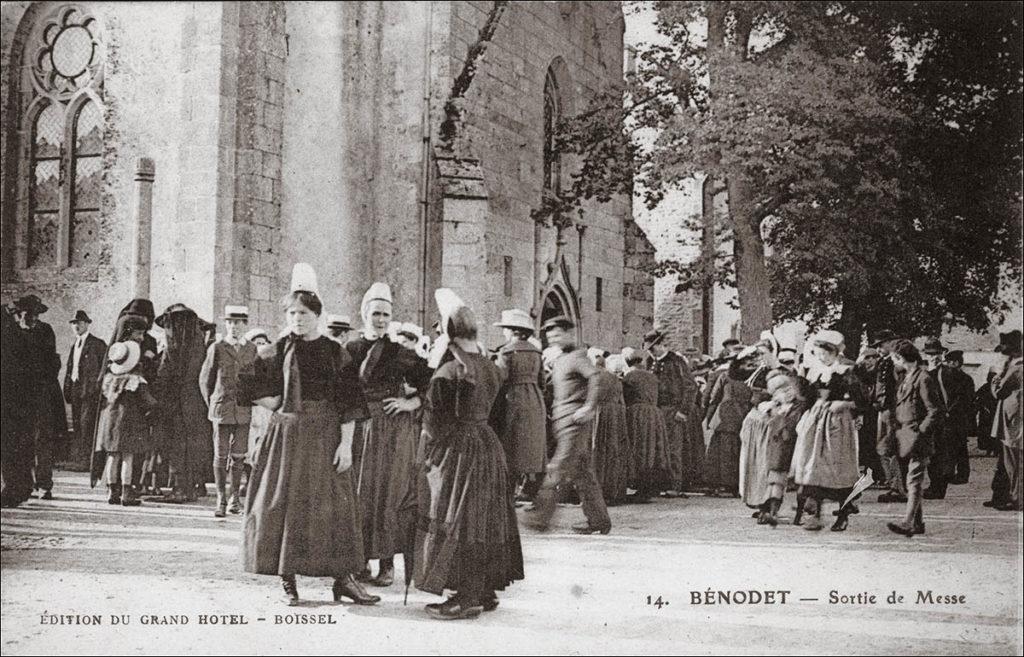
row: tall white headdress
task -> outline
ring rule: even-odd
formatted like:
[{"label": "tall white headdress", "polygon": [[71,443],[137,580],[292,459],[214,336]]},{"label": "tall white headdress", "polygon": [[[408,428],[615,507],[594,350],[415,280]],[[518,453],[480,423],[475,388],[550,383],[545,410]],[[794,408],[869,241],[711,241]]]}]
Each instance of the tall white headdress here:
[{"label": "tall white headdress", "polygon": [[307,263],[296,263],[293,267],[290,289],[291,292],[297,292],[301,291],[313,293],[319,296],[319,292],[317,278],[315,271],[311,265]]}]

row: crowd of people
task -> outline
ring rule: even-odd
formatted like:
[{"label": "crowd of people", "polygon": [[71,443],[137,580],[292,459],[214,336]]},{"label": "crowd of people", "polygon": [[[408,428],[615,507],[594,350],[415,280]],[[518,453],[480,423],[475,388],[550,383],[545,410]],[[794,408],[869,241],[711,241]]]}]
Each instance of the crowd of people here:
[{"label": "crowd of people", "polygon": [[[579,534],[610,533],[609,505],[701,496],[741,498],[761,526],[779,526],[785,493],[796,492],[792,524],[820,531],[826,501],[836,501],[832,531],[845,531],[866,489],[882,488],[879,502],[905,504],[905,514],[888,529],[909,537],[925,532],[922,500],[943,498],[948,488],[969,481],[968,436],[977,435],[979,450],[999,456],[988,507],[1021,510],[1021,331],[1004,333],[996,349],[1004,359],[978,391],[963,369],[963,354],[928,338],[921,353],[911,340],[886,332],[871,336],[855,361],[847,357],[844,335],[827,329],[810,336],[802,351],[782,346],[769,330],[753,345],[727,340],[717,357],[687,358],[667,348],[664,331],[650,331],[639,345],[616,352],[579,344],[572,319],[554,316],[540,326],[522,309],[505,310],[498,321],[506,342],[492,351],[480,343],[476,316],[451,289],[436,290],[439,320],[429,334],[412,323],[400,323],[388,284],[375,282],[362,298],[358,332],[348,316],[325,315],[314,270],[299,263],[283,302],[284,332],[250,328],[247,307],[228,304],[221,318],[223,333],[184,304],[175,303],[158,316],[148,299],[133,299],[121,310],[108,343],[90,333],[91,319],[81,309],[70,319],[77,336],[67,353],[63,388],[58,381],[61,361],[42,299],[29,294],[3,310],[3,506],[17,506],[39,491],[41,499],[52,499],[54,457],[62,435],[74,436],[63,449],[69,463],[89,470],[93,485],[104,484],[109,504],[187,503],[216,490],[215,517],[241,516],[244,570],[280,577],[289,604],[299,601],[296,575],[333,577],[333,598],[371,605],[381,600],[364,587],[394,584],[394,556],[403,555],[406,582],[433,593],[456,592],[444,602],[428,605],[426,613],[443,620],[472,618],[498,607],[497,592],[524,576],[519,525],[546,531],[561,501],[578,501],[584,518],[571,529]],[[65,402],[71,408],[71,432],[67,432]]]}]

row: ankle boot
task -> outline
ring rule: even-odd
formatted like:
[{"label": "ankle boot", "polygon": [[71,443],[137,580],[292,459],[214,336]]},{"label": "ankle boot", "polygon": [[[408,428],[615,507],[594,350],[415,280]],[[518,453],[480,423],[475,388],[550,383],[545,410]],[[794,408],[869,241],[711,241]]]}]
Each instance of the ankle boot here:
[{"label": "ankle boot", "polygon": [[772,527],[777,526],[778,522],[777,516],[782,503],[782,500],[778,498],[771,498],[769,501],[768,515],[765,522]]},{"label": "ankle boot", "polygon": [[820,517],[821,509],[820,503],[816,505],[815,510],[808,522],[804,524],[804,529],[811,531],[820,531],[823,527]]},{"label": "ankle boot", "polygon": [[380,559],[378,575],[369,582],[372,586],[387,587],[392,585],[394,580],[394,569],[393,558],[389,559]]},{"label": "ankle boot", "polygon": [[133,506],[140,506],[141,502],[135,494],[134,487],[129,485],[122,485],[122,492],[120,502],[122,506],[130,507]]},{"label": "ankle boot", "polygon": [[228,510],[233,514],[238,514],[242,512],[242,506],[240,502],[240,490],[242,471],[242,466],[240,461],[232,461],[230,469],[231,491],[231,496]]},{"label": "ankle boot", "polygon": [[294,575],[282,575],[281,578],[283,587],[285,594],[285,601],[288,606],[296,606],[299,602],[299,598],[297,590],[297,584]]},{"label": "ankle boot", "polygon": [[108,504],[112,505],[116,505],[120,503],[121,493],[121,484],[108,484]]},{"label": "ankle boot", "polygon": [[334,600],[337,602],[341,601],[343,597],[351,599],[355,604],[362,605],[374,605],[382,599],[378,596],[368,594],[362,586],[350,574],[344,577],[335,578],[332,589]]},{"label": "ankle boot", "polygon": [[802,519],[806,498],[802,496],[798,496],[797,499],[795,513],[792,524],[798,526],[802,525]]},{"label": "ankle boot", "polygon": [[226,507],[227,505],[225,488],[226,484],[226,474],[225,467],[217,463],[214,467],[214,476],[217,498],[216,504],[215,517],[222,518],[226,516]]}]

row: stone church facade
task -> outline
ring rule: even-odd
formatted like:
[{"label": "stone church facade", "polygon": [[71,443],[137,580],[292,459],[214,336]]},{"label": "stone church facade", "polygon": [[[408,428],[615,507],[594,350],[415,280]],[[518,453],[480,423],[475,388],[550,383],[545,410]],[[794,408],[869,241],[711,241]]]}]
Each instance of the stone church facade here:
[{"label": "stone church facade", "polygon": [[653,322],[652,246],[632,218],[631,198],[590,205],[563,230],[536,223],[531,214],[567,181],[574,164],[551,147],[558,121],[586,108],[590,98],[622,77],[624,22],[619,2],[285,2],[113,3],[5,2],[2,8],[2,292],[4,302],[33,291],[47,302],[60,345],[72,340],[66,320],[80,307],[92,314],[96,333],[107,335],[117,310],[132,296],[150,296],[158,309],[180,300],[211,320],[225,303],[249,304],[254,326],[281,327],[280,299],[295,261],[311,262],[317,270],[327,312],[357,315],[360,296],[373,279],[392,284],[396,319],[429,325],[435,318],[431,291],[440,286],[454,287],[477,311],[490,347],[501,341],[491,324],[503,308],[521,307],[540,321],[559,312],[577,318],[582,341],[614,349],[636,343]]}]

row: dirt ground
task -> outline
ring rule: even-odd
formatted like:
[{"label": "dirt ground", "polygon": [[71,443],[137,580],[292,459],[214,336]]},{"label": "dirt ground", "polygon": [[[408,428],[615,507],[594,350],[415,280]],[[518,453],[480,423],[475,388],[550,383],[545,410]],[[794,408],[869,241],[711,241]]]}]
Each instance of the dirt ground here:
[{"label": "dirt ground", "polygon": [[[550,533],[522,532],[527,578],[502,593],[499,609],[476,620],[444,623],[427,618],[421,606],[439,599],[413,589],[405,607],[401,584],[374,590],[385,599],[376,607],[332,603],[327,579],[298,578],[302,607],[284,607],[276,578],[247,575],[239,569],[240,519],[213,519],[211,502],[177,507],[153,504],[131,509],[106,505],[104,493],[89,489],[84,474],[58,472],[53,501],[34,500],[2,514],[2,654],[410,654],[715,654],[1021,654],[1021,514],[983,509],[995,460],[976,456],[971,484],[951,487],[946,500],[925,502],[926,535],[909,539],[889,533],[885,526],[903,507],[876,503],[878,491],[870,491],[846,533],[808,532],[785,522],[775,529],[756,526],[740,501],[699,497],[610,508],[614,529],[609,536],[575,536],[568,527],[582,517],[578,507],[563,506]],[[743,604],[773,591],[774,604]]]}]

